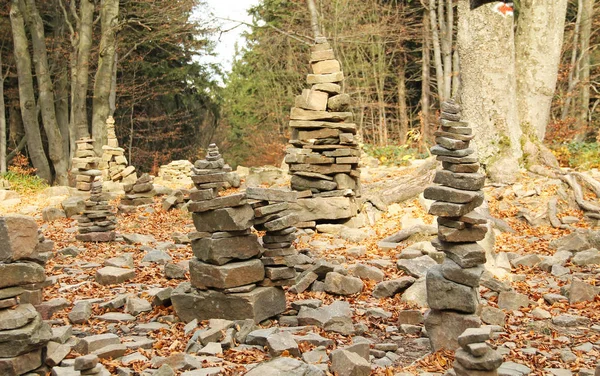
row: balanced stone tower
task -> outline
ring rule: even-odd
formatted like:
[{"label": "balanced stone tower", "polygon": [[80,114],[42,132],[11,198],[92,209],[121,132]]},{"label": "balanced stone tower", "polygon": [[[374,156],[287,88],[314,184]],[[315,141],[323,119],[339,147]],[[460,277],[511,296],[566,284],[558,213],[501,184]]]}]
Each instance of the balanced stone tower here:
[{"label": "balanced stone tower", "polygon": [[458,342],[460,349],[456,350],[455,357],[455,361],[453,366],[455,376],[498,376],[497,369],[502,365],[503,359],[501,355],[490,347],[486,342],[491,336],[491,327],[483,327],[481,328],[471,328],[464,331],[458,338]]},{"label": "balanced stone tower", "polygon": [[85,208],[83,214],[78,217],[78,229],[79,233],[76,237],[77,240],[88,242],[103,242],[114,241],[116,236],[115,232],[117,220],[113,208],[108,201],[108,197],[102,193],[102,180],[100,177],[100,171],[98,171],[98,176],[95,176],[95,180],[91,184],[91,194],[89,199],[84,202]]},{"label": "balanced stone tower", "polygon": [[154,204],[154,196],[156,196],[156,191],[154,190],[153,179],[148,173],[144,173],[132,184],[124,184],[125,195],[120,204],[119,209],[125,211],[129,211],[139,206]]},{"label": "balanced stone tower", "polygon": [[94,140],[90,138],[82,138],[76,141],[77,150],[75,151],[75,155],[72,161],[72,172],[75,177],[77,190],[87,192],[91,190],[92,183],[97,175],[99,175],[99,162],[94,151],[94,145],[93,147]]},{"label": "balanced stone tower", "polygon": [[[182,283],[173,291],[172,300],[176,312],[183,321],[204,320],[215,318],[235,320],[240,319],[253,319],[256,323],[285,311],[286,304],[284,291],[279,287],[275,287],[277,278],[269,278],[265,281],[265,267],[261,259],[262,249],[257,236],[251,232],[255,215],[251,200],[243,193],[219,197],[218,191],[225,181],[224,163],[215,145],[210,146],[206,159],[195,162],[192,175],[196,188],[190,192],[190,203],[187,209],[193,213],[193,222],[197,231],[189,235],[195,257],[190,261],[190,271],[191,281]],[[291,222],[290,217],[278,217],[264,223],[265,228],[270,228],[276,231],[286,229]]]},{"label": "balanced stone tower", "polygon": [[119,146],[115,131],[114,120],[112,116],[109,116],[106,122],[107,136],[107,145],[102,146],[103,151],[102,160],[100,163],[100,168],[103,172],[103,177],[106,181],[110,180],[127,184],[132,184],[136,181],[135,166],[128,166],[128,162],[125,156],[125,150]]},{"label": "balanced stone tower", "polygon": [[424,197],[435,202],[431,205],[429,213],[438,217],[438,237],[432,243],[436,249],[445,253],[445,259],[443,263],[430,269],[426,276],[427,298],[430,309],[426,316],[425,325],[434,350],[445,348],[453,350],[458,347],[457,337],[466,329],[480,326],[479,317],[475,314],[479,304],[478,290],[480,277],[484,270],[483,265],[486,261],[485,250],[476,242],[484,239],[487,231],[486,219],[472,211],[483,203],[484,195],[482,190],[485,180],[485,175],[478,173],[480,167],[473,149],[468,146],[474,135],[468,123],[460,121],[460,107],[453,102],[442,102],[441,129],[435,133],[437,145],[431,148],[431,152],[442,162],[442,170],[437,171],[434,180],[436,184],[425,189]]},{"label": "balanced stone tower", "polygon": [[348,111],[351,96],[342,93],[341,83],[344,78],[340,63],[335,57],[333,50],[325,38],[318,38],[317,43],[311,47],[311,62],[312,73],[307,76],[307,84],[312,85],[310,89],[304,89],[301,95],[297,96],[290,115],[291,138],[289,142],[292,146],[287,149],[285,161],[290,167],[292,189],[298,191],[311,190],[312,198],[304,198],[315,202],[304,202],[305,206],[319,207],[323,198],[327,198],[330,205],[347,206],[349,210],[343,211],[319,210],[311,210],[312,214],[299,212],[301,221],[326,221],[350,218],[356,215],[355,197],[360,196],[360,171],[358,167],[360,156],[360,151],[356,137],[357,127],[352,121],[354,115]]},{"label": "balanced stone tower", "polygon": [[[0,285],[0,375],[7,376],[25,375],[43,365],[43,349],[53,335],[50,326],[42,320],[41,316],[32,304],[41,304],[41,290],[46,284],[46,277],[42,258],[39,257],[39,247],[38,226],[33,218],[19,215],[12,215],[0,218]],[[32,294],[39,295],[39,299],[31,299]]]}]

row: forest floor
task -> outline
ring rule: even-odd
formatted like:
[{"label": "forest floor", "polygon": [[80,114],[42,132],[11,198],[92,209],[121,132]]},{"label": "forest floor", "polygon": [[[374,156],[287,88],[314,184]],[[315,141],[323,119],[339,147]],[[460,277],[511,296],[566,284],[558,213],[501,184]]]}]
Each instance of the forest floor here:
[{"label": "forest floor", "polygon": [[[529,366],[532,375],[593,375],[600,358],[600,298],[597,293],[593,300],[571,304],[563,300],[550,304],[542,296],[549,293],[562,294],[574,276],[591,285],[600,286],[600,266],[596,264],[579,266],[567,261],[565,275],[556,275],[537,266],[512,268],[504,279],[515,291],[527,295],[531,305],[514,310],[505,310],[506,319],[501,331],[490,343],[504,355],[504,360]],[[47,263],[46,272],[56,283],[44,290],[44,301],[63,298],[70,304],[55,312],[51,319],[53,326],[70,325],[68,315],[76,301],[91,299],[95,303],[109,301],[119,294],[132,293],[144,298],[152,288],[175,287],[184,280],[166,279],[162,264],[142,262],[148,248],[122,242],[100,243],[83,243],[75,240],[77,220],[64,218],[48,222],[41,221],[41,210],[50,205],[57,206],[57,200],[41,199],[39,195],[22,196],[22,203],[6,211],[27,212],[37,218],[44,235],[55,242],[55,252],[73,246],[82,251],[74,256],[58,255]],[[501,220],[512,229],[495,230],[495,253],[514,252],[520,255],[534,254],[548,256],[554,254],[553,242],[579,230],[590,229],[598,232],[597,221],[588,221],[580,210],[559,197],[559,218],[570,224],[561,229],[553,228],[537,214],[544,212],[549,199],[559,193],[562,188],[548,179],[535,176],[524,172],[517,184],[510,186],[486,186],[485,191],[492,216]],[[374,298],[372,294],[376,282],[367,279],[362,293],[348,297],[333,296],[323,292],[286,293],[288,309],[292,302],[301,299],[319,299],[328,304],[336,300],[347,300],[354,309],[353,322],[365,324],[368,329],[363,335],[375,343],[395,342],[399,346],[392,366],[374,369],[373,374],[392,375],[401,373],[431,375],[442,374],[453,365],[453,353],[446,351],[431,353],[421,334],[403,334],[398,332],[396,325],[399,313],[406,309],[424,309],[403,301],[400,294],[390,298]],[[406,275],[396,267],[395,261],[402,250],[424,237],[410,238],[396,249],[386,250],[378,246],[379,241],[402,230],[402,224],[420,222],[431,224],[434,218],[426,213],[421,200],[415,199],[390,205],[367,230],[372,235],[359,243],[351,243],[334,234],[313,233],[300,236],[298,248],[308,249],[311,257],[327,259],[345,266],[360,263],[377,266],[382,269],[387,280]],[[135,321],[118,323],[104,321],[97,317],[109,311],[93,303],[93,317],[84,324],[73,324],[73,333],[77,336],[105,333],[116,333],[124,343],[150,339],[146,345],[130,346],[126,354],[139,353],[124,360],[102,360],[114,375],[120,367],[127,367],[136,372],[157,368],[157,359],[184,352],[193,332],[185,333],[185,323],[177,321],[173,307],[156,307],[135,317]],[[161,244],[174,263],[185,262],[193,256],[189,244],[174,244],[173,235],[177,233],[185,234],[194,231],[190,214],[179,210],[164,211],[161,206],[161,198],[157,197],[155,205],[139,209],[136,213],[118,215],[118,233],[152,235],[156,241],[151,247]],[[133,253],[135,278],[123,284],[104,286],[95,282],[95,272],[108,260],[125,252]],[[243,374],[246,365],[269,360],[268,352],[258,349],[229,350],[208,359],[229,374]],[[316,329],[319,335],[334,340],[328,351],[353,343],[351,337]],[[399,168],[381,168],[372,172],[370,182],[393,178],[406,172]],[[497,307],[497,294],[482,286],[480,292],[488,306]],[[574,326],[562,326],[556,318],[571,315],[580,318]],[[388,317],[384,318],[367,313],[374,308],[383,309]],[[365,245],[367,252],[347,254],[347,250]],[[261,323],[266,327],[279,325],[276,319]],[[308,351],[315,346],[301,346],[301,351]],[[77,357],[73,350],[67,358]],[[207,323],[200,323],[199,328],[206,327]],[[124,312],[124,307],[113,311]],[[153,326],[145,323],[161,323]]]}]

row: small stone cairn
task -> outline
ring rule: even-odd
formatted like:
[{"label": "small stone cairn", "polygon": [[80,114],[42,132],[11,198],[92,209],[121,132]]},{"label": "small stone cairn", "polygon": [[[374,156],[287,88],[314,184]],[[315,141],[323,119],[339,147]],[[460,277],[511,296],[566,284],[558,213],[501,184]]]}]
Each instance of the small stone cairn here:
[{"label": "small stone cairn", "polygon": [[285,162],[290,165],[291,181],[292,190],[300,191],[311,190],[314,197],[339,197],[360,195],[359,171],[360,150],[356,139],[357,127],[352,121],[353,113],[347,111],[350,103],[350,95],[341,93],[340,83],[345,79],[339,61],[335,59],[334,51],[325,38],[318,38],[317,42],[311,49],[310,63],[313,73],[307,76],[307,83],[313,86],[309,89],[304,89],[301,95],[296,97],[295,106],[291,109],[290,126],[292,133],[289,143],[294,147],[288,148]]},{"label": "small stone cairn", "polygon": [[115,231],[117,222],[113,207],[109,205],[108,198],[102,192],[102,179],[97,175],[95,180],[91,183],[91,194],[89,199],[84,202],[85,208],[83,214],[78,217],[78,229],[79,233],[76,237],[77,240],[85,242],[105,242],[114,241],[116,236]]},{"label": "small stone cairn", "polygon": [[136,181],[135,166],[128,166],[128,162],[124,154],[125,150],[119,146],[115,131],[115,122],[112,116],[109,116],[106,122],[107,134],[107,145],[102,146],[103,151],[102,160],[100,163],[100,168],[103,172],[103,176],[104,180],[111,180],[115,182],[121,182],[127,184],[132,184]]},{"label": "small stone cairn", "polygon": [[134,184],[128,184],[124,185],[125,195],[120,204],[119,209],[127,211],[127,209],[131,209],[139,206],[150,205],[154,203],[153,197],[156,196],[153,183],[153,178],[148,173],[144,173],[136,180]]},{"label": "small stone cairn", "polygon": [[165,181],[170,182],[176,183],[185,184],[191,183],[190,178],[190,170],[195,166],[187,160],[175,160],[166,165],[163,165],[159,168],[158,177]]},{"label": "small stone cairn", "polygon": [[[33,218],[20,215],[10,215],[5,217],[0,217],[0,281],[0,374],[4,376],[12,376],[23,375],[42,366],[43,360],[43,349],[51,338],[52,332],[48,324],[43,321],[41,316],[32,304],[39,304],[41,300],[41,289],[45,287],[46,277],[42,259],[38,255],[40,245],[37,224]],[[33,295],[38,295],[39,299],[31,299]]]},{"label": "small stone cairn", "polygon": [[482,204],[484,199],[483,188],[485,180],[485,175],[478,173],[479,163],[468,143],[474,138],[468,123],[460,121],[460,107],[453,102],[442,102],[441,129],[435,133],[437,145],[431,148],[431,152],[442,162],[443,169],[437,172],[434,179],[434,185],[425,189],[424,198],[436,201],[430,207],[429,213],[438,217],[438,237],[432,243],[436,249],[445,253],[444,262],[431,268],[426,275],[427,299],[430,308],[425,323],[434,351],[444,347],[452,350],[458,347],[456,339],[466,328],[481,326],[479,319],[475,314],[479,303],[478,290],[480,277],[484,270],[483,265],[486,261],[485,250],[476,242],[483,239],[487,233],[486,219],[472,211]]},{"label": "small stone cairn", "polygon": [[76,141],[77,148],[75,155],[72,161],[72,172],[75,177],[77,190],[87,192],[91,190],[95,177],[102,173],[98,170],[99,162],[94,151],[94,145],[93,147],[94,140],[90,138],[82,138]]},{"label": "small stone cairn", "polygon": [[0,190],[10,190],[10,185],[9,181],[8,181],[4,179],[0,178]]},{"label": "small stone cairn", "polygon": [[[191,201],[187,208],[192,214],[197,232],[190,234],[194,256],[190,262],[191,283],[182,283],[173,291],[172,300],[177,313],[183,321],[214,319],[252,319],[257,323],[285,311],[285,294],[279,286],[291,284],[295,274],[290,257],[296,253],[290,249],[292,238],[289,234],[297,218],[283,209],[286,205],[278,204],[297,197],[296,192],[284,192],[256,189],[232,195],[219,197],[218,190],[224,182],[226,172],[222,171],[224,164],[215,145],[210,146],[206,160],[196,161],[192,176],[196,188],[190,194]],[[255,209],[259,210],[260,226],[272,234],[268,240],[271,247],[270,257],[261,258],[263,251],[257,235],[251,232],[255,217]],[[269,266],[267,279],[265,265]]]},{"label": "small stone cairn", "polygon": [[262,238],[264,250],[261,257],[261,261],[265,266],[265,272],[266,278],[262,281],[261,286],[287,286],[294,285],[296,274],[294,266],[300,262],[297,260],[298,252],[292,243],[296,240],[296,230],[294,226],[298,221],[298,217],[289,211],[290,204],[297,201],[297,193],[272,189],[256,188],[247,188],[246,197],[251,200],[255,215],[254,226],[255,230],[267,232]]},{"label": "small stone cairn", "polygon": [[458,337],[458,342],[461,348],[455,352],[454,373],[457,376],[498,376],[497,369],[502,365],[503,359],[501,355],[485,342],[490,339],[491,331],[490,327],[482,327],[480,328],[472,328],[468,329]]}]

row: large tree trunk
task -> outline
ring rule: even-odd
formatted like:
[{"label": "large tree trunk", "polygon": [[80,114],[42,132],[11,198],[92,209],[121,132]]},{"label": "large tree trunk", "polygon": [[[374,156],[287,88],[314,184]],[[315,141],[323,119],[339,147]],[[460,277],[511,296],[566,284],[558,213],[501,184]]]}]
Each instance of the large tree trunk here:
[{"label": "large tree trunk", "polygon": [[113,78],[113,72],[116,44],[116,34],[118,21],[119,5],[119,0],[103,0],[101,9],[102,31],[100,44],[99,63],[95,78],[94,89],[92,123],[92,135],[95,140],[95,148],[97,155],[102,155],[102,146],[107,143],[106,126],[106,121],[110,112],[110,97]]},{"label": "large tree trunk", "polygon": [[459,16],[457,41],[461,67],[461,88],[460,92],[463,120],[468,121],[473,128],[476,136],[475,141],[478,150],[479,158],[491,180],[506,183],[514,182],[517,176],[522,152],[520,144],[521,135],[516,102],[515,48],[512,15],[503,15],[494,11],[492,3],[470,11],[469,0],[460,0],[458,7]]},{"label": "large tree trunk", "polygon": [[90,50],[92,43],[92,33],[94,6],[93,2],[89,0],[81,0],[80,5],[79,23],[77,33],[78,42],[76,46],[77,54],[75,72],[75,83],[73,86],[74,92],[72,93],[73,123],[77,139],[90,136],[87,113],[87,100]]},{"label": "large tree trunk", "polygon": [[517,103],[520,122],[524,134],[533,142],[539,142],[543,141],[550,116],[550,110],[556,86],[563,42],[567,5],[567,0],[522,0],[518,19],[516,37]]},{"label": "large tree trunk", "polygon": [[15,61],[17,69],[21,112],[26,135],[29,154],[34,167],[37,171],[37,175],[50,182],[52,177],[49,164],[44,151],[43,145],[38,122],[31,69],[31,60],[28,48],[28,43],[26,35],[23,16],[19,7],[19,0],[11,0],[10,18],[13,37]]},{"label": "large tree trunk", "polygon": [[6,159],[7,147],[7,134],[5,106],[4,95],[4,78],[2,60],[2,52],[0,49],[0,173],[4,173],[7,172],[7,163]]},{"label": "large tree trunk", "polygon": [[55,99],[48,64],[43,22],[35,4],[35,0],[26,0],[25,2],[21,0],[21,9],[27,12],[29,21],[33,47],[33,58],[38,86],[39,96],[38,100],[40,105],[43,125],[48,141],[48,146],[49,156],[54,168],[55,176],[55,183],[59,185],[67,185],[67,168],[68,164],[63,152],[63,139],[57,122],[55,108]]}]

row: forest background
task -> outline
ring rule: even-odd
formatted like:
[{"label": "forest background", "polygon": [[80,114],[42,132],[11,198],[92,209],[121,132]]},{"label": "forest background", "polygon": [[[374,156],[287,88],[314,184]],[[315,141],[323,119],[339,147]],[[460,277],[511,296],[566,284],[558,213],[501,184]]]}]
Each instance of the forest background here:
[{"label": "forest background", "polygon": [[[198,57],[212,54],[214,37],[225,31],[213,27],[209,16],[198,21],[193,14],[208,14],[207,5],[197,0],[158,1],[144,0],[3,0],[0,4],[0,170],[4,173],[11,164],[31,164],[41,178],[60,184],[66,183],[75,140],[88,135],[100,140],[105,136],[104,121],[109,114],[115,116],[117,136],[131,163],[142,170],[156,173],[159,166],[176,159],[197,159],[208,144],[216,141],[231,165],[280,165],[288,139],[288,114],[309,73],[309,47],[312,42],[311,21],[305,0],[264,0],[250,11],[254,23],[246,35],[247,45],[237,51],[231,72],[224,73],[216,64],[203,63]],[[433,142],[440,102],[456,96],[460,80],[458,3],[466,0],[317,0],[317,8],[322,31],[328,37],[345,72],[344,90],[353,98],[352,108],[366,151],[384,163],[403,164],[409,159],[427,156]],[[510,21],[511,48],[519,60],[519,43],[523,34],[519,21],[531,23],[531,7],[548,10],[548,20],[560,26],[559,39],[542,40],[541,44],[557,44],[559,64],[553,75],[557,83],[555,92],[545,93],[551,100],[540,141],[550,148],[563,166],[591,168],[600,166],[599,132],[600,26],[595,0],[522,0],[515,3],[515,22]],[[507,75],[537,68],[523,63],[515,69],[507,67]],[[509,101],[524,103],[507,85],[506,95]],[[491,40],[487,49],[503,48]],[[532,46],[520,49],[532,54]]]}]

